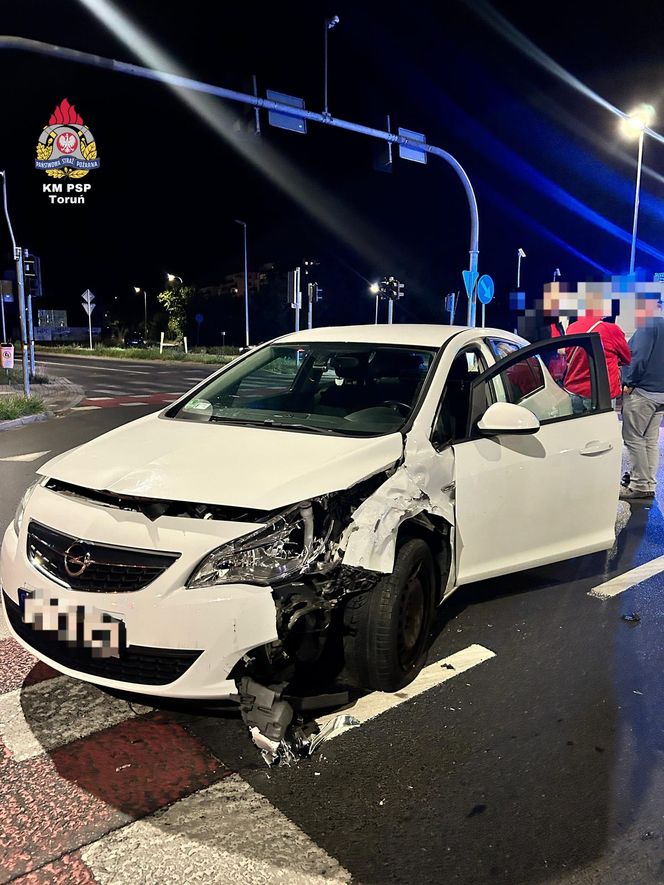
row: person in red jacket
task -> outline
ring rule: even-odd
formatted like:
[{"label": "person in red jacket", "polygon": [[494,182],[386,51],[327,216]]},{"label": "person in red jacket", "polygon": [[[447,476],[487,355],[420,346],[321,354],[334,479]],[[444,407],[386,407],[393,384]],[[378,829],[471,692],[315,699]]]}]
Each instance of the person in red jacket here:
[{"label": "person in red jacket", "polygon": [[[566,335],[597,331],[601,338],[607,366],[611,399],[614,406],[617,398],[622,392],[620,367],[631,363],[631,354],[624,332],[617,324],[605,321],[603,317],[607,315],[607,303],[600,292],[586,291],[585,303],[582,316],[568,326]],[[592,405],[592,393],[588,359],[583,347],[566,348],[565,354],[567,365],[564,381],[564,388],[573,395],[573,407],[575,412],[591,411]]]}]

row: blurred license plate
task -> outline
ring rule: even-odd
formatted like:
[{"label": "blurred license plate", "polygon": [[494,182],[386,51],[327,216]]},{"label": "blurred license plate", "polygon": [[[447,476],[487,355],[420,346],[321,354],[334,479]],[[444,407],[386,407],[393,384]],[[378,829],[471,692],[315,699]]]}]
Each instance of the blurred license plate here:
[{"label": "blurred license plate", "polygon": [[93,657],[101,658],[110,657],[119,657],[126,647],[126,629],[123,621],[87,605],[74,605],[42,591],[33,591],[20,588],[19,593],[19,603],[23,622],[31,627],[73,647],[88,649]]}]

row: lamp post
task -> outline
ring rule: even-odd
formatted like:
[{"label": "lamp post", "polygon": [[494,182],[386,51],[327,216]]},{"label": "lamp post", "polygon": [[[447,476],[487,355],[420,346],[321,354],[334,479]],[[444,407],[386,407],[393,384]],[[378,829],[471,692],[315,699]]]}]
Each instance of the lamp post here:
[{"label": "lamp post", "polygon": [[517,261],[517,285],[516,287],[518,292],[520,289],[520,273],[521,259],[527,257],[525,252],[521,247],[517,251],[518,260]]},{"label": "lamp post", "polygon": [[632,232],[629,274],[634,273],[635,263],[636,240],[640,194],[640,188],[643,154],[644,133],[654,120],[654,108],[648,104],[641,104],[621,120],[621,132],[628,137],[638,136],[638,152]]},{"label": "lamp post", "polygon": [[378,310],[379,298],[380,286],[378,282],[374,282],[370,285],[369,290],[370,292],[375,295],[375,324],[378,324]]},{"label": "lamp post", "polygon": [[172,283],[177,279],[181,285],[183,285],[183,281],[181,277],[180,276],[167,273],[166,275],[169,282]]},{"label": "lamp post", "polygon": [[140,294],[142,290],[144,297],[144,335],[146,343],[148,335],[147,330],[147,299],[146,290],[139,287],[134,286],[134,291],[138,294]]},{"label": "lamp post", "polygon": [[245,312],[245,345],[249,347],[249,320],[248,297],[248,275],[247,252],[247,223],[241,220],[235,219],[235,223],[237,223],[243,227],[244,251],[244,278]]},{"label": "lamp post", "polygon": [[339,16],[335,15],[330,18],[325,20],[324,35],[324,105],[323,114],[325,117],[329,117],[328,101],[328,31],[334,28],[340,21]]}]

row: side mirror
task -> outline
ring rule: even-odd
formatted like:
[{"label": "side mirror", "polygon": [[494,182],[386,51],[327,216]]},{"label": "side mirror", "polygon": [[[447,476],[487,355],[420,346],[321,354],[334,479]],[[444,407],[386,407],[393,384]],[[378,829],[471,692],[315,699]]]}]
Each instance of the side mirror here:
[{"label": "side mirror", "polygon": [[482,434],[489,436],[503,434],[529,434],[536,433],[539,429],[540,423],[537,417],[523,406],[504,402],[498,402],[490,405],[476,426]]}]

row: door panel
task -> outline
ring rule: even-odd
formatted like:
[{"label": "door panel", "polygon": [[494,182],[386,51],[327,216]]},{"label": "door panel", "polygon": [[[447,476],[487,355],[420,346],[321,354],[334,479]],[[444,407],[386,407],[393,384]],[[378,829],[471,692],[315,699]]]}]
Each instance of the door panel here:
[{"label": "door panel", "polygon": [[[456,544],[457,580],[460,584],[611,547],[613,541],[619,485],[622,440],[617,416],[610,406],[604,356],[597,336],[583,335],[537,343],[499,361],[473,384],[470,438],[454,445],[456,480]],[[542,423],[537,433],[527,435],[505,434],[484,438],[476,429],[477,421],[491,401],[511,401],[530,409]],[[546,368],[552,354],[564,347],[583,347],[591,364],[589,397],[581,405],[554,380]]]}]

